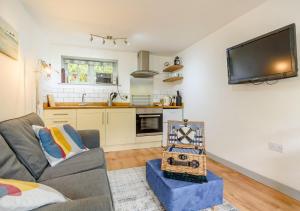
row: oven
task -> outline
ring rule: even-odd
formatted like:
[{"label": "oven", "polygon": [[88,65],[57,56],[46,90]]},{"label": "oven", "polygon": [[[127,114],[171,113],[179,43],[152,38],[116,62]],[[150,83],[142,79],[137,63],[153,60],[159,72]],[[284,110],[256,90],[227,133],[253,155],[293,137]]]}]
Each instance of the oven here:
[{"label": "oven", "polygon": [[136,137],[147,136],[162,135],[163,133],[163,110],[160,108],[137,108],[136,115]]}]

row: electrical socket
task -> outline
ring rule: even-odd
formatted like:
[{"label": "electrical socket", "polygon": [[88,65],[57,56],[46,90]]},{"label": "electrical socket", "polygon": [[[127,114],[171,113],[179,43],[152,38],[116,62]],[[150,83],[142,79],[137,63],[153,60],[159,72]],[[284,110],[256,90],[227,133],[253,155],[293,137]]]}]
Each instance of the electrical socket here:
[{"label": "electrical socket", "polygon": [[269,141],[268,146],[269,150],[280,153],[283,153],[283,145],[281,144],[270,142]]}]

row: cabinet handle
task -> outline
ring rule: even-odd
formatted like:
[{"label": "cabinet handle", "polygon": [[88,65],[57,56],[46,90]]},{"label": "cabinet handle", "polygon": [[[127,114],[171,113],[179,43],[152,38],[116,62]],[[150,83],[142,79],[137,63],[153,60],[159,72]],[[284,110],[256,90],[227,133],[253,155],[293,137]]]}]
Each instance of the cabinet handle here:
[{"label": "cabinet handle", "polygon": [[107,111],[107,124],[109,124],[109,113]]},{"label": "cabinet handle", "polygon": [[161,117],[163,115],[137,115],[142,118],[147,117],[145,118],[150,117]]},{"label": "cabinet handle", "polygon": [[52,121],[55,123],[68,123],[68,121]]},{"label": "cabinet handle", "polygon": [[56,116],[67,116],[69,114],[63,113],[56,113],[52,115]]}]

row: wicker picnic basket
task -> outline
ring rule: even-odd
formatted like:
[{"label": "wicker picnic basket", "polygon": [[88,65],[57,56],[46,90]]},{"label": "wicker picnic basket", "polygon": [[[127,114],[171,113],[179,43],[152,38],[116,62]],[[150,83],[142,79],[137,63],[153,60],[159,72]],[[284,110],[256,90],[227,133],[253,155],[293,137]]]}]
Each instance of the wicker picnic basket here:
[{"label": "wicker picnic basket", "polygon": [[168,145],[164,149],[162,155],[162,161],[161,168],[164,173],[164,176],[168,178],[187,181],[200,183],[207,182],[206,176],[207,172],[206,165],[205,139],[204,134],[204,122],[190,122],[187,120],[182,121],[168,121]]}]

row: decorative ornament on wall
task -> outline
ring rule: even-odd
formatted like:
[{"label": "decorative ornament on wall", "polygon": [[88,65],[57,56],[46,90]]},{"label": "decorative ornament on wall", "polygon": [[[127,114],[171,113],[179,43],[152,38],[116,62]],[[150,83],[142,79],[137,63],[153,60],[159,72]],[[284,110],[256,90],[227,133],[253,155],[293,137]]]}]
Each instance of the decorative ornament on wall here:
[{"label": "decorative ornament on wall", "polygon": [[2,53],[10,57],[15,60],[18,60],[19,48],[19,41],[18,34],[13,28],[13,27],[8,24],[4,19],[0,17],[0,53]]},{"label": "decorative ornament on wall", "polygon": [[120,42],[127,46],[131,44],[128,42],[128,38],[124,37],[114,37],[110,35],[104,36],[94,34],[90,34],[90,42],[92,42],[96,39],[94,38],[99,38],[101,40],[102,44],[102,45],[106,45],[105,44],[110,42],[111,43],[115,46],[113,47],[118,47],[118,45]]}]

